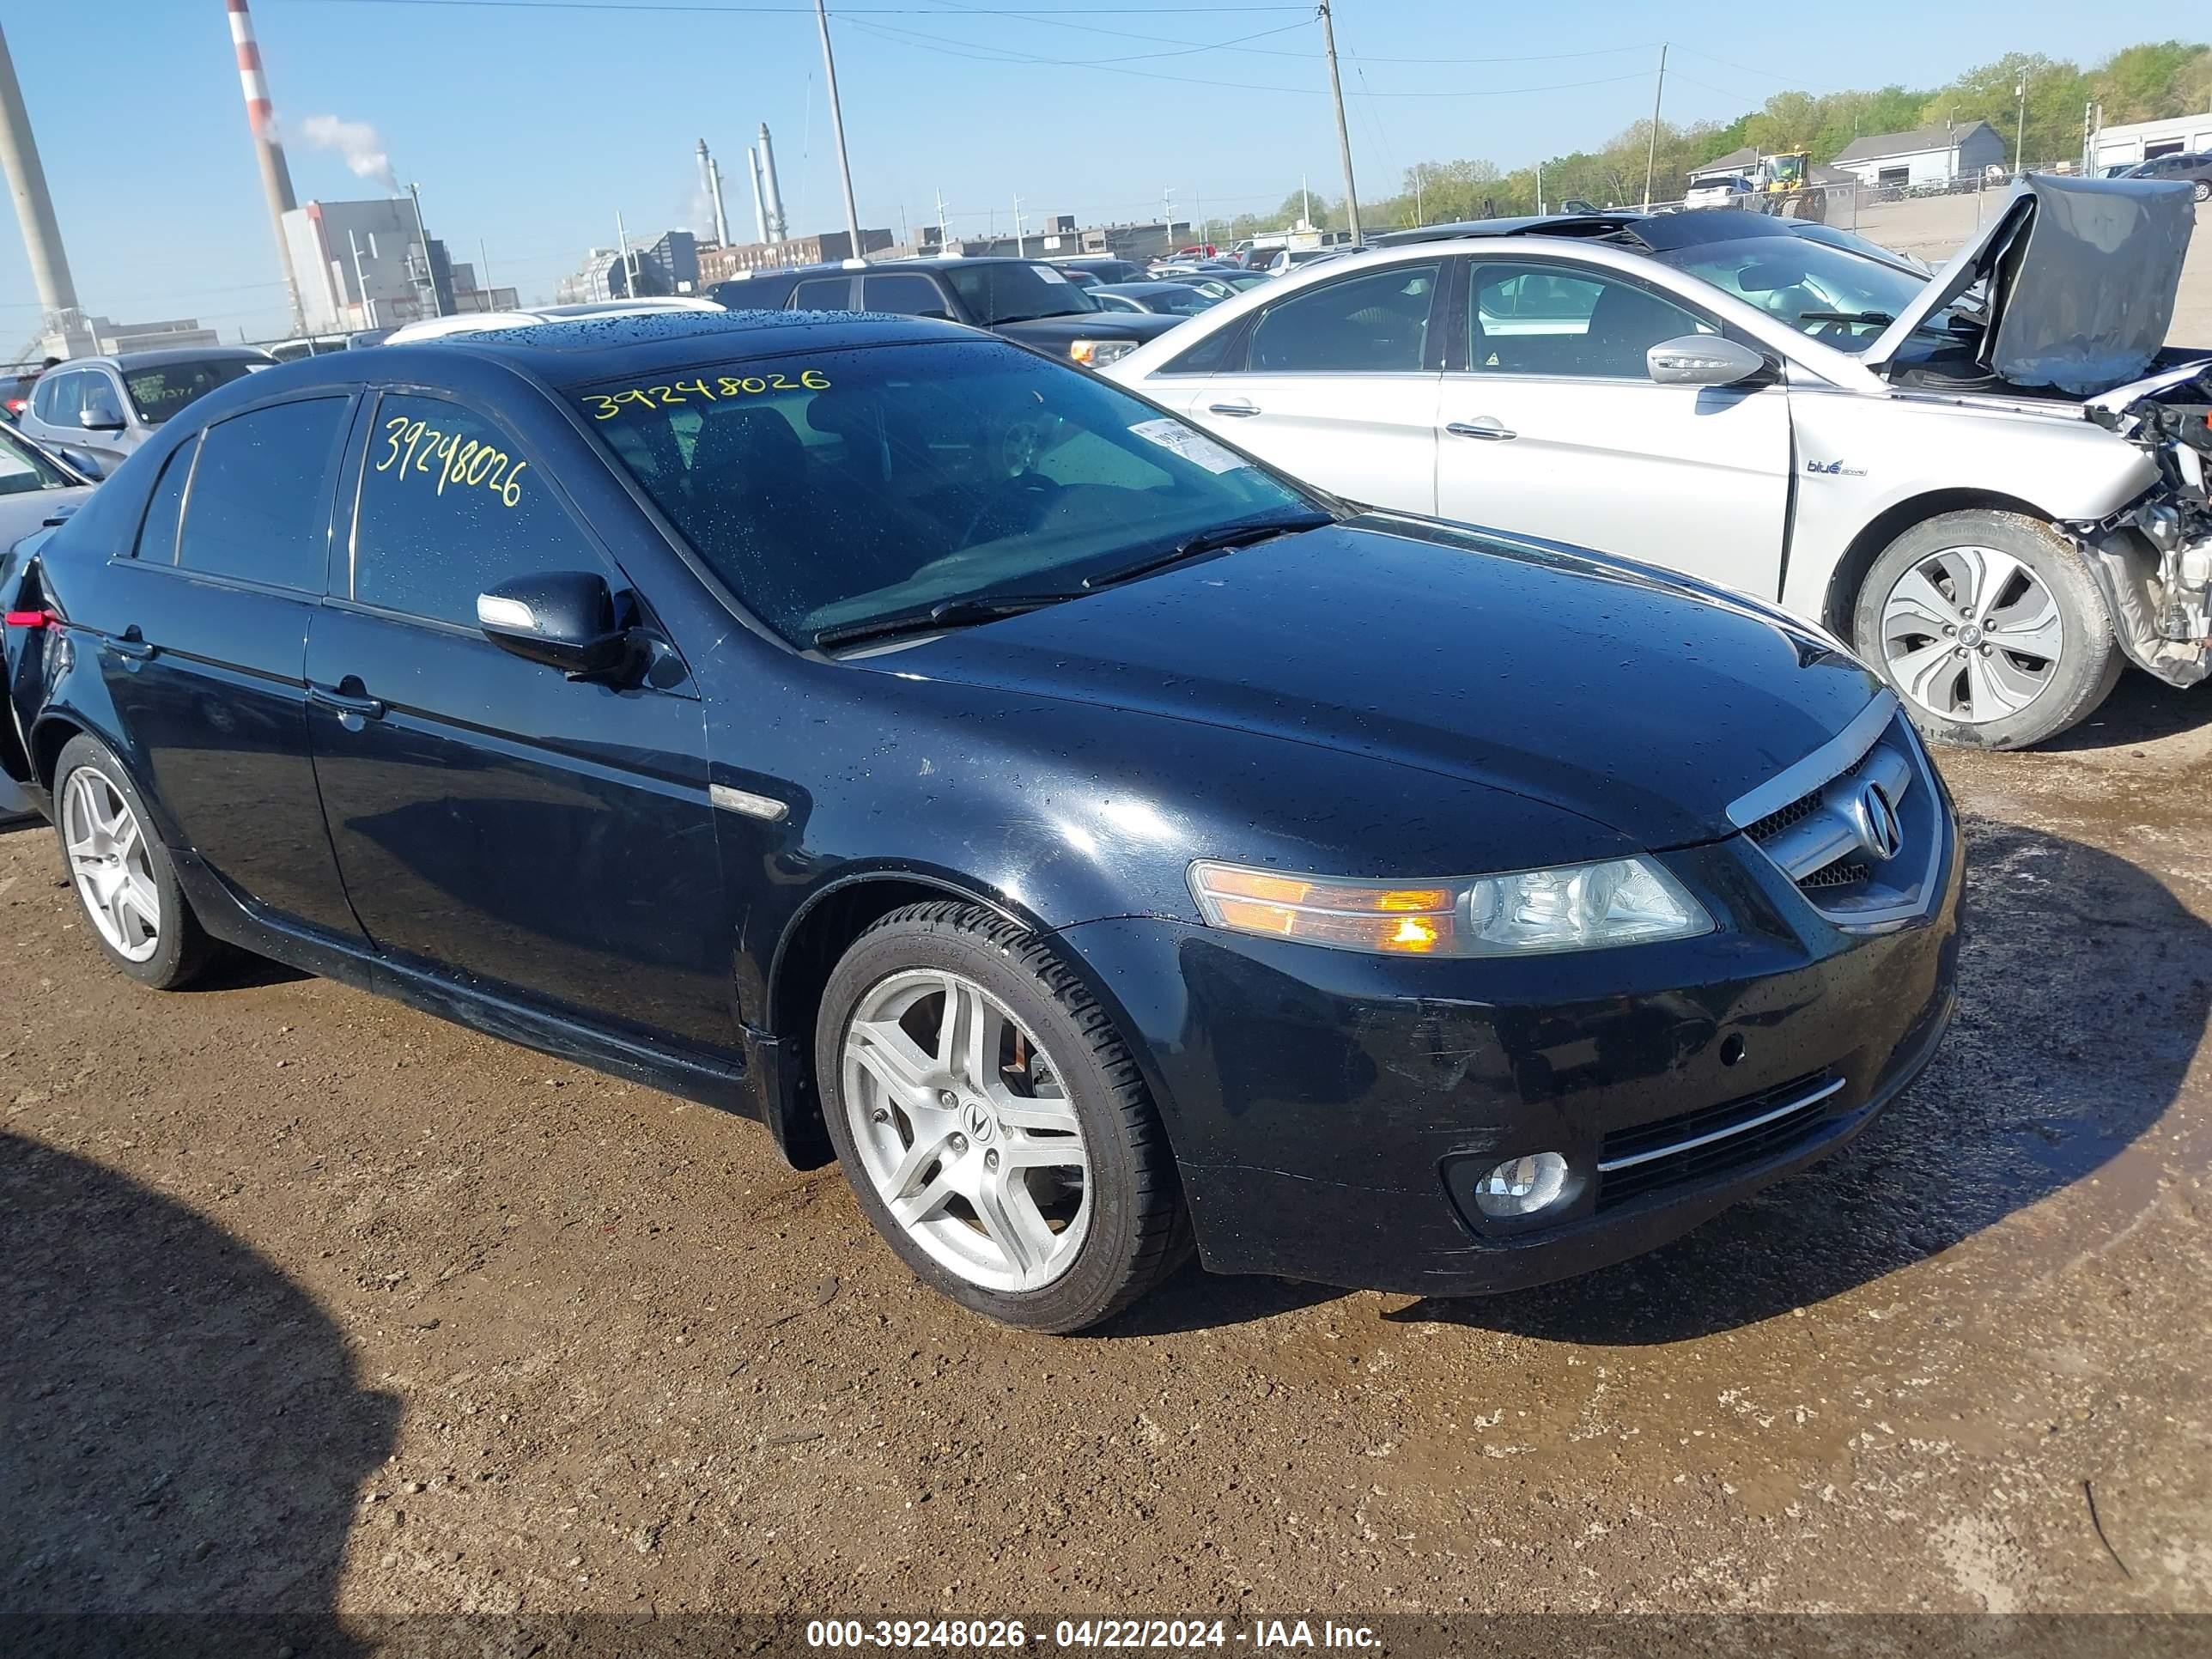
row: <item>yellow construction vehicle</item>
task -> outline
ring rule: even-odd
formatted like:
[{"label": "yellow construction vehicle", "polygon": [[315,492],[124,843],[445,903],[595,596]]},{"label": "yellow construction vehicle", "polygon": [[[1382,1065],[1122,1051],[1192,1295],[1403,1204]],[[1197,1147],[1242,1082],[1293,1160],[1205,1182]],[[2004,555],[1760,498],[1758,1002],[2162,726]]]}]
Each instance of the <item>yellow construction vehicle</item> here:
[{"label": "yellow construction vehicle", "polygon": [[1761,157],[1754,180],[1760,191],[1759,210],[1777,216],[1819,222],[1826,221],[1826,191],[1812,181],[1809,153],[1802,151],[1771,155]]}]

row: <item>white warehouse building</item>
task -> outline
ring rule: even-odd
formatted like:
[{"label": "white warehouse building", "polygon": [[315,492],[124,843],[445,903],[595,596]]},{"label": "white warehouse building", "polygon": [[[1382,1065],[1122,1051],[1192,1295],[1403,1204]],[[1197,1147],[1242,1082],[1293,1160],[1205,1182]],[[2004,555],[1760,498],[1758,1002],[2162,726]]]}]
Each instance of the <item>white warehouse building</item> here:
[{"label": "white warehouse building", "polygon": [[1980,174],[1986,167],[2006,165],[2005,141],[1986,120],[1960,127],[1935,126],[1904,132],[1870,136],[1854,140],[1834,159],[1833,167],[1856,178],[1863,186],[1886,187],[1938,185]]},{"label": "white warehouse building", "polygon": [[2095,166],[2099,170],[2113,166],[2130,166],[2168,155],[2181,153],[2202,154],[2212,150],[2212,109],[2197,114],[2100,128],[2095,136]]}]

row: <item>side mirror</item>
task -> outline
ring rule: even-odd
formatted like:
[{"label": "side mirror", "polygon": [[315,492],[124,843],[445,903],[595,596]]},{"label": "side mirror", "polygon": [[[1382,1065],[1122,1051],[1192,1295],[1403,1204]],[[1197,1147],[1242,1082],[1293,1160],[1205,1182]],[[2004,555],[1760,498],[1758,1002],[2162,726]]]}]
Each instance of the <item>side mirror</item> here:
[{"label": "side mirror", "polygon": [[78,424],[86,430],[98,432],[112,432],[124,429],[125,422],[119,410],[109,405],[81,409],[78,417]]},{"label": "side mirror", "polygon": [[635,644],[629,630],[617,624],[613,596],[605,580],[595,573],[560,572],[523,577],[502,582],[477,597],[477,615],[480,629],[489,641],[518,657],[558,669],[571,679],[603,678],[627,667],[635,657]]},{"label": "side mirror", "polygon": [[1648,375],[1656,383],[1666,386],[1713,387],[1735,386],[1769,372],[1771,366],[1762,352],[1718,335],[1692,334],[1673,338],[1650,347],[1646,353]]}]

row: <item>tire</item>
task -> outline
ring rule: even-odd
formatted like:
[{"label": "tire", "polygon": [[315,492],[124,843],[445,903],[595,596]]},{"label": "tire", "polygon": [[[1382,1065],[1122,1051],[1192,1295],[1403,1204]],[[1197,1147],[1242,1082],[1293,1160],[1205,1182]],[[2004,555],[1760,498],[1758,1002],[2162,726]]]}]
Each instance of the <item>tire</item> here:
[{"label": "tire", "polygon": [[[816,1079],[829,1132],[862,1211],[916,1277],[966,1308],[1009,1325],[1054,1334],[1083,1330],[1121,1311],[1164,1279],[1189,1255],[1190,1232],[1167,1139],[1138,1067],[1112,1022],[1062,960],[1038,938],[970,904],[933,902],[888,915],[857,939],[830,975],[815,1034]],[[990,1056],[981,1063],[943,1063],[946,1050]]]},{"label": "tire", "polygon": [[2200,179],[2195,181],[2193,191],[2194,199],[2199,203],[2212,201],[2212,180]]},{"label": "tire", "polygon": [[2052,527],[2026,515],[1978,508],[1940,515],[1905,531],[1877,558],[1861,586],[1854,612],[1854,636],[1861,655],[1887,678],[1916,725],[1935,742],[1995,750],[2025,748],[2063,732],[2095,710],[2112,690],[2124,665],[2101,589],[2083,561]]},{"label": "tire", "polygon": [[[81,735],[68,742],[58,757],[54,774],[53,818],[64,872],[78,898],[88,933],[112,965],[133,979],[158,990],[179,989],[192,983],[220,957],[219,946],[202,929],[176,878],[174,865],[132,780],[111,751],[96,739]],[[139,895],[137,902],[124,896],[103,915],[95,895],[127,889]],[[108,821],[105,831],[84,815],[88,806]],[[136,832],[124,839],[125,826]]]}]

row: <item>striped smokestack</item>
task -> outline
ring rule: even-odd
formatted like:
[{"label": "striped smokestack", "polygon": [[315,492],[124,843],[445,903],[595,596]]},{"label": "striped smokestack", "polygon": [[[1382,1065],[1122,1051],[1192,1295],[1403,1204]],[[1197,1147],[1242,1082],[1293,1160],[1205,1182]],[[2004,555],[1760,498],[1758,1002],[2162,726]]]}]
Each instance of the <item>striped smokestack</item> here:
[{"label": "striped smokestack", "polygon": [[225,0],[244,98],[290,305],[292,333],[301,334],[305,329],[299,291],[283,216],[297,205],[278,133],[246,0]]}]

